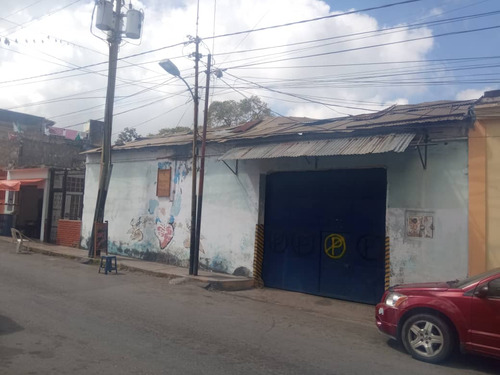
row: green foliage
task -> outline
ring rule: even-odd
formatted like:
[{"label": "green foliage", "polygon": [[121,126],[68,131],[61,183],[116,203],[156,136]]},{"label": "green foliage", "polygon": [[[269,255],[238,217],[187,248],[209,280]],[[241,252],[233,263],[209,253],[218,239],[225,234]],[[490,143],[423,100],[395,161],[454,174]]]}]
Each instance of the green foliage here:
[{"label": "green foliage", "polygon": [[131,142],[141,137],[138,133],[137,133],[135,128],[130,128],[126,127],[123,131],[119,133],[117,140],[115,141],[115,145],[120,146],[125,144],[126,143]]},{"label": "green foliage", "polygon": [[250,96],[252,97],[243,99],[238,102],[231,100],[221,102],[216,101],[211,104],[209,108],[209,112],[208,125],[211,127],[228,126],[226,127],[235,126],[250,121],[258,120],[271,115],[271,111],[267,104],[261,100],[258,96]]},{"label": "green foliage", "polygon": [[178,127],[170,128],[164,128],[160,129],[156,135],[164,136],[178,133],[191,132],[191,128],[187,127],[179,126]]}]

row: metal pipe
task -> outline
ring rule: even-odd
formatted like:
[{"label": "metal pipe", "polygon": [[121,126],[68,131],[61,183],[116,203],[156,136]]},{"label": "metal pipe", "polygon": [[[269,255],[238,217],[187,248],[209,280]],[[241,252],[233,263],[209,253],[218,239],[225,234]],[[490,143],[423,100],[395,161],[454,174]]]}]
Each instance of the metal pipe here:
[{"label": "metal pipe", "polygon": [[200,167],[200,173],[198,191],[198,196],[196,228],[194,263],[194,275],[198,275],[199,257],[199,251],[201,231],[201,220],[202,212],[203,194],[204,184],[205,162],[206,142],[206,138],[208,119],[209,90],[211,69],[211,54],[208,55],[206,82],[204,111],[201,152]]}]

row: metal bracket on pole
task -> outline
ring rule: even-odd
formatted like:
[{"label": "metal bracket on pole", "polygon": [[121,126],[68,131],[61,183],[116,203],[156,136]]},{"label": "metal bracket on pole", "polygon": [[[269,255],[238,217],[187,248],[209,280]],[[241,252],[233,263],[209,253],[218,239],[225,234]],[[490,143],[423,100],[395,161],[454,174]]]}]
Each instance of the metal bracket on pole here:
[{"label": "metal bracket on pole", "polygon": [[236,158],[235,166],[235,170],[232,169],[231,166],[228,165],[225,160],[222,160],[223,162],[227,167],[234,175],[238,175],[238,168],[239,162],[238,164],[239,160],[237,159]]},{"label": "metal bracket on pole", "polygon": [[426,170],[427,166],[427,158],[428,140],[428,136],[426,133],[424,140],[424,153],[422,156],[422,152],[419,144],[416,147],[419,154],[420,160],[424,170]]}]

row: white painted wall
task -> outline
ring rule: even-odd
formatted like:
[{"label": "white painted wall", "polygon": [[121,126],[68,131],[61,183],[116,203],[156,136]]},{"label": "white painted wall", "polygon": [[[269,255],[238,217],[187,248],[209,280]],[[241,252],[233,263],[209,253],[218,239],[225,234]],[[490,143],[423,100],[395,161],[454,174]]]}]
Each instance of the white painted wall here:
[{"label": "white painted wall", "polygon": [[[259,187],[259,175],[280,171],[298,171],[348,168],[387,167],[388,185],[387,231],[391,245],[391,283],[413,282],[434,279],[450,279],[467,276],[467,209],[468,205],[467,142],[455,142],[450,144],[429,147],[427,171],[423,169],[416,150],[409,150],[403,154],[391,153],[367,156],[351,156],[319,158],[316,166],[313,158],[295,158],[240,161],[238,175],[234,174],[214,156],[207,161],[202,219],[200,264],[205,268],[231,273],[239,266],[252,270],[255,225],[258,221]],[[113,156],[114,164],[105,216],[109,223],[110,251],[153,260],[165,261],[187,267],[189,255],[189,230],[191,207],[191,164],[189,160],[179,161],[164,159],[166,151],[138,151],[117,152]],[[97,156],[88,156],[82,235],[84,245],[90,234],[95,204],[99,165]],[[407,238],[406,233],[406,214],[408,210],[429,212],[434,218],[434,237],[430,239]],[[156,176],[159,163],[170,162],[177,178],[173,184],[174,196],[170,198],[156,198]],[[174,235],[169,243],[162,234],[170,229],[171,224]]]},{"label": "white painted wall", "polygon": [[[113,168],[104,217],[109,223],[109,252],[165,262],[181,266],[187,267],[189,262],[189,250],[191,211],[191,161],[166,159],[161,157],[164,152],[151,153],[141,152],[122,152],[113,156]],[[209,161],[206,167],[205,190],[203,205],[200,251],[200,266],[206,269],[230,273],[239,267],[245,267],[251,272],[253,259],[253,239],[257,212],[258,192],[245,171],[238,177],[231,173],[221,162]],[[82,229],[82,246],[86,247],[90,237],[97,193],[97,183],[99,175],[99,161],[95,154],[87,158],[87,166]],[[156,196],[157,172],[159,168],[172,168],[172,195],[168,198],[160,198]],[[132,161],[136,155],[142,161]],[[173,230],[173,237],[168,236]]]}]

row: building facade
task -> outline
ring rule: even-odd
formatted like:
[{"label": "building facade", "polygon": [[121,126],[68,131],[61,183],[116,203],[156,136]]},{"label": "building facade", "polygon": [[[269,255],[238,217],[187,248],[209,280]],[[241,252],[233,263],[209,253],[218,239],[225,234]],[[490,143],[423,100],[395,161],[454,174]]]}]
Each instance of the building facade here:
[{"label": "building facade", "polygon": [[500,223],[500,96],[500,90],[485,93],[475,106],[476,121],[469,135],[469,180],[470,190],[469,213],[469,274],[474,275],[496,267],[500,267],[500,233],[496,229]]},{"label": "building facade", "polygon": [[[230,129],[215,130],[209,133],[201,232],[200,267],[211,271],[258,276],[266,286],[374,304],[388,284],[467,276],[468,269],[468,148],[467,133],[473,122],[472,101],[459,102],[439,102],[393,107],[375,114],[320,121],[300,118],[272,118]],[[113,152],[113,169],[104,216],[109,224],[109,250],[114,253],[187,267],[189,258],[192,171],[189,134],[165,138],[151,138],[116,147]],[[86,247],[90,238],[99,172],[99,152],[87,153],[85,197],[81,245]]]},{"label": "building facade", "polygon": [[[10,227],[20,229],[26,236],[48,242],[56,242],[57,228],[60,219],[80,220],[83,207],[84,156],[80,154],[83,150],[83,140],[69,139],[63,135],[53,135],[53,122],[41,117],[0,109],[0,235],[10,235]],[[75,241],[75,245],[79,245],[79,234]]]}]

